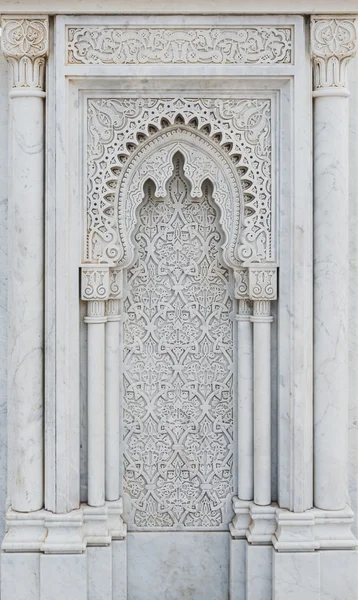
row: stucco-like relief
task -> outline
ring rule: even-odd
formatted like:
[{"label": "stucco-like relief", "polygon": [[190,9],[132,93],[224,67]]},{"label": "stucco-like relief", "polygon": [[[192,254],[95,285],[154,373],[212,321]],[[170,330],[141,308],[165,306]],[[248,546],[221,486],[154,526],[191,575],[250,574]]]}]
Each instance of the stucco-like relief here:
[{"label": "stucco-like relief", "polygon": [[[120,183],[125,180],[126,170],[130,170],[131,160],[163,130],[168,134],[175,126],[196,138],[191,145],[201,148],[201,162],[196,164],[187,157],[185,161],[186,175],[191,180],[193,196],[198,195],[201,182],[195,183],[194,179],[197,172],[204,173],[214,182],[226,171],[230,195],[238,195],[233,179],[237,180],[236,186],[242,189],[242,209],[240,229],[240,248],[228,250],[228,264],[237,263],[241,261],[262,262],[275,260],[271,189],[271,103],[269,99],[232,100],[220,99],[89,99],[87,107],[88,113],[88,153],[87,244],[84,257],[89,261],[113,264],[123,259],[123,240],[117,225],[124,221],[118,220],[117,201],[121,193]],[[170,175],[171,161],[162,157],[161,171],[156,170],[157,194],[161,195],[159,177],[164,174]],[[202,158],[206,153],[220,168],[213,176],[203,164]],[[228,211],[236,199],[230,196],[230,202],[221,204]],[[238,214],[234,218],[238,231]],[[224,191],[224,186],[217,186],[217,196],[220,188]],[[222,219],[223,230],[227,233],[225,225]],[[138,187],[135,193],[143,193]],[[165,172],[165,163],[170,171]]]},{"label": "stucco-like relief", "polygon": [[214,28],[186,29],[154,27],[149,28],[87,26],[83,27],[71,27],[67,29],[67,59],[70,64],[95,64],[104,65],[127,64],[178,64],[182,63],[225,64],[288,64],[292,62],[292,46],[293,32],[291,26],[241,26],[225,28]]},{"label": "stucco-like relief", "polygon": [[221,264],[220,251],[223,238],[210,188],[206,184],[200,198],[193,199],[189,182],[185,177],[183,156],[176,154],[173,158],[174,168],[159,202],[154,193],[153,184],[146,185],[145,198],[139,210],[135,238],[138,259],[128,271],[123,315],[124,321],[124,481],[123,485],[126,519],[131,529],[218,529],[227,528],[230,515],[230,501],[233,491],[233,304],[228,270]]}]

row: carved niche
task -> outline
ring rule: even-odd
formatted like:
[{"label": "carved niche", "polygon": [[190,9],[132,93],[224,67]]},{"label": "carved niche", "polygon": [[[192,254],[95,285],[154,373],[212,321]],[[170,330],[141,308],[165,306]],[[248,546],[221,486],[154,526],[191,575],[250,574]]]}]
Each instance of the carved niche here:
[{"label": "carved niche", "polygon": [[[202,99],[88,99],[88,156],[87,236],[84,260],[92,263],[129,264],[131,258],[131,235],[134,225],[133,212],[143,196],[143,188],[138,184],[142,176],[142,185],[150,173],[156,184],[156,195],[161,196],[166,181],[172,172],[171,158],[181,145],[186,176],[191,180],[193,196],[198,195],[201,182],[195,182],[196,173],[203,173],[215,182],[214,169],[221,183],[212,191],[216,201],[222,209],[221,221],[226,237],[226,259],[229,266],[237,266],[244,262],[271,262],[275,260],[274,223],[272,210],[271,161],[271,103],[269,99],[246,100]],[[128,188],[131,172],[137,187],[136,194],[128,196],[127,215],[121,215],[123,204],[119,198]],[[241,213],[230,214],[234,197],[237,206],[241,203]],[[229,246],[238,231],[240,218],[240,238],[235,247]],[[148,172],[141,175],[138,169],[143,155],[147,160],[141,164]],[[230,193],[230,203],[225,202],[224,193]],[[123,231],[117,226],[123,222]]]},{"label": "carved niche", "polygon": [[[91,270],[123,271],[123,293],[120,312],[123,325],[123,361],[121,365],[123,412],[123,462],[122,493],[126,521],[130,529],[227,529],[231,515],[231,500],[235,489],[234,472],[234,365],[235,280],[241,274],[245,287],[245,298],[249,297],[248,265],[274,263],[275,253],[271,177],[271,99],[210,99],[187,98],[149,99],[89,98],[87,102],[88,164],[87,229],[85,259],[90,265],[89,292],[100,279],[94,277]],[[268,291],[275,274],[274,268],[263,281],[257,276],[255,290],[259,284]]]}]

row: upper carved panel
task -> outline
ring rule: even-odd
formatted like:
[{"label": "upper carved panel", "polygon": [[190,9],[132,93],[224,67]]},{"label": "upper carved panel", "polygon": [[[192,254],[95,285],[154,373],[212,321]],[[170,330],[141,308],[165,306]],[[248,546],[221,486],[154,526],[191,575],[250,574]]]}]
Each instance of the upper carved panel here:
[{"label": "upper carved panel", "polygon": [[2,50],[12,68],[13,82],[13,88],[43,88],[44,80],[45,61],[48,53],[48,40],[49,34],[48,17],[26,18],[16,18],[8,16],[2,17],[1,24],[2,29],[1,42]]},{"label": "upper carved panel", "polygon": [[87,26],[83,27],[71,27],[67,29],[67,59],[69,63],[110,65],[121,64],[177,64],[184,63],[193,64],[197,63],[212,64],[261,64],[292,63],[293,28],[289,26],[244,26],[232,28],[202,28],[198,29],[186,28],[145,28]]},{"label": "upper carved panel", "polygon": [[[200,146],[212,148],[211,155],[219,156],[222,164],[229,165],[232,176],[239,181],[242,192],[240,255],[228,249],[228,256],[233,256],[230,265],[234,261],[264,262],[275,260],[275,250],[272,211],[271,184],[271,103],[269,99],[140,99],[112,99],[89,99],[87,107],[88,139],[87,167],[88,171],[87,230],[85,260],[113,264],[123,259],[123,241],[118,226],[117,202],[121,195],[120,182],[125,181],[124,174],[132,162],[132,156],[139,154],[141,147],[161,132],[178,125],[196,134],[202,141]],[[196,174],[204,171],[197,168],[188,174],[192,182],[194,196],[198,194],[201,181],[195,182]],[[223,184],[215,196],[218,205],[224,189]],[[229,193],[228,204],[236,202],[234,191]],[[157,195],[161,196],[160,183],[158,179]],[[173,163],[167,161],[170,175]],[[188,158],[185,165],[188,169],[192,161]],[[136,192],[141,197],[142,191],[139,185]],[[219,172],[214,177],[211,172],[211,179],[219,178]],[[166,174],[163,169],[156,177]],[[131,198],[136,197],[132,189]],[[171,134],[175,145],[175,135]],[[231,190],[235,189],[231,183]]]},{"label": "upper carved panel", "polygon": [[338,88],[347,86],[347,65],[349,61],[356,53],[357,33],[354,19],[340,18],[324,19],[317,17],[313,17],[311,21],[311,48],[314,64],[314,84],[316,89],[333,87]]}]

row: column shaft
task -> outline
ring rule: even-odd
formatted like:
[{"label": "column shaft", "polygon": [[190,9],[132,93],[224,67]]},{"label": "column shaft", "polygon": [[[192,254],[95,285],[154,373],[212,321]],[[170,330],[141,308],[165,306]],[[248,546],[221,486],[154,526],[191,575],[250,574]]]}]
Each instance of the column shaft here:
[{"label": "column shaft", "polygon": [[254,503],[264,506],[271,504],[271,323],[272,319],[269,315],[270,301],[254,301],[254,307],[252,320],[254,324]]},{"label": "column shaft", "polygon": [[121,327],[119,311],[119,300],[107,300],[106,346],[106,406],[105,410],[106,420],[106,434],[105,438],[106,458],[106,475],[105,494],[107,500],[118,500],[120,493],[120,483],[119,479],[120,473],[120,440],[119,436],[120,414],[120,404],[119,400],[120,386],[120,345]]},{"label": "column shaft", "polygon": [[345,508],[347,497],[347,482],[348,370],[347,317],[348,301],[348,99],[344,97],[319,96],[314,99],[314,426],[314,503],[318,508],[336,510]]},{"label": "column shaft", "polygon": [[251,311],[251,302],[248,300],[239,300],[239,313],[236,318],[238,331],[238,498],[244,500],[253,500],[254,486],[254,479],[253,458],[254,452],[253,429],[253,351],[252,324],[250,320]]},{"label": "column shaft", "polygon": [[105,499],[105,322],[104,309],[105,301],[88,301],[88,317],[84,318],[88,326],[88,435],[88,505],[93,506],[103,506]]},{"label": "column shaft", "polygon": [[9,237],[9,392],[10,450],[13,475],[12,479],[11,502],[14,510],[26,512],[40,509],[43,505],[43,331],[44,292],[43,288],[44,250],[44,158],[43,153],[44,137],[44,110],[42,97],[15,97],[11,101],[12,134],[10,160]]}]

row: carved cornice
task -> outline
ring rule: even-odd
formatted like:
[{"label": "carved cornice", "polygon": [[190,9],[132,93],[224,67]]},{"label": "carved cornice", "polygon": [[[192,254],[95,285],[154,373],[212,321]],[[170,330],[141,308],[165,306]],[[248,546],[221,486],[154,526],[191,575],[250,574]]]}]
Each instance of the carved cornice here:
[{"label": "carved cornice", "polygon": [[331,93],[334,88],[338,94],[343,92],[343,95],[349,95],[345,89],[347,86],[347,67],[349,60],[356,54],[357,33],[354,18],[347,18],[311,17],[311,48],[314,70],[314,89],[319,91],[321,95],[325,93]]},{"label": "carved cornice", "polygon": [[49,26],[48,17],[44,16],[39,16],[35,17],[31,16],[24,17],[4,16],[1,20],[2,33],[1,38],[1,44],[2,50],[7,60],[12,67],[13,83],[13,88],[25,90],[29,88],[44,91],[44,79],[46,59],[48,54],[49,32]]}]

